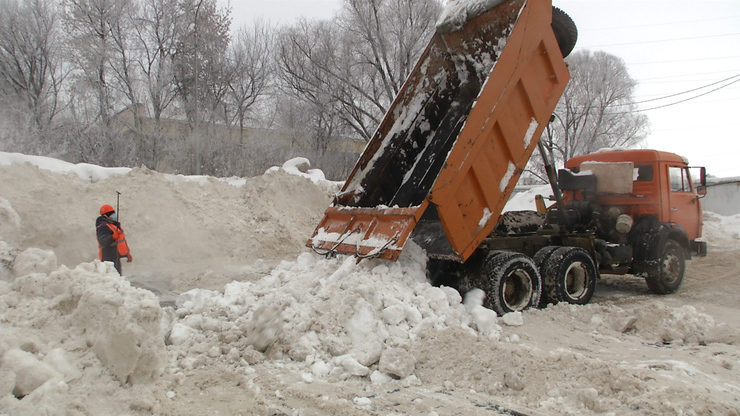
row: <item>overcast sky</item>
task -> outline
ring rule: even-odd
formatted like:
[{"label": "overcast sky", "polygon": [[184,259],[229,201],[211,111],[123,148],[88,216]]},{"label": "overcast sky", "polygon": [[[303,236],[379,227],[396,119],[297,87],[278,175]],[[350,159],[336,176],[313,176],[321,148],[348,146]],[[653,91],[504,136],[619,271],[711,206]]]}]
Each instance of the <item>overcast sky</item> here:
[{"label": "overcast sky", "polygon": [[[691,164],[706,166],[709,173],[719,177],[740,176],[740,53],[740,0],[553,0],[553,4],[562,9],[573,18],[579,30],[577,49],[602,50],[622,58],[627,65],[630,75],[639,82],[635,97],[650,120],[651,130],[645,147],[675,152],[688,158]],[[231,4],[234,27],[247,24],[256,18],[287,24],[300,17],[330,19],[340,8],[342,0],[233,0]]]}]

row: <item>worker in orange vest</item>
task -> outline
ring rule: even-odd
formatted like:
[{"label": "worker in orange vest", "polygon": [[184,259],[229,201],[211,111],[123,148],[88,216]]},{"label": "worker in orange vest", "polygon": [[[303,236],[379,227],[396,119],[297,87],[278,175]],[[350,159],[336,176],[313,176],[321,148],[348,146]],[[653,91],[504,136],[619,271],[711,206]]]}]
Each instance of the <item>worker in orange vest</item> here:
[{"label": "worker in orange vest", "polygon": [[105,204],[100,207],[100,215],[96,221],[96,230],[99,247],[99,259],[102,261],[112,261],[119,274],[122,274],[121,267],[121,258],[127,258],[127,262],[132,262],[132,256],[126,242],[125,235],[118,220],[117,215],[114,209],[111,205]]}]

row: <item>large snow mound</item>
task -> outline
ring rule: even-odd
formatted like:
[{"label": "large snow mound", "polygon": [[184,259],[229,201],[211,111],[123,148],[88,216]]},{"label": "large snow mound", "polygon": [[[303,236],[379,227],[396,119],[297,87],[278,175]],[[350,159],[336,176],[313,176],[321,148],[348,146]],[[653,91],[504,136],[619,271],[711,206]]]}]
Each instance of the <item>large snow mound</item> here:
[{"label": "large snow mound", "polygon": [[[431,286],[425,277],[426,256],[418,246],[410,244],[397,262],[368,261],[357,264],[353,257],[325,260],[306,252],[292,262],[283,262],[267,276],[255,282],[234,282],[227,285],[222,292],[194,289],[183,294],[178,300],[177,316],[178,321],[169,337],[169,342],[188,351],[186,360],[223,340],[221,347],[234,361],[254,355],[254,351],[263,352],[270,357],[288,357],[293,361],[306,364],[307,378],[345,378],[353,376],[371,376],[376,370],[385,377],[404,378],[412,375],[415,363],[413,355],[408,351],[415,339],[426,332],[449,327],[462,328],[475,335],[482,334],[489,340],[498,340],[500,330],[495,313],[480,306],[480,302],[463,305],[460,294],[452,288]],[[370,369],[376,363],[377,370]]]},{"label": "large snow mound", "polygon": [[[35,411],[56,413],[55,402],[70,389],[67,384],[82,377],[90,365],[108,373],[122,384],[150,384],[162,374],[167,358],[161,324],[163,315],[157,297],[147,290],[134,288],[114,270],[111,263],[82,263],[72,270],[64,266],[48,273],[32,272],[16,278],[12,283],[0,282],[0,307],[3,311],[0,333],[0,355],[4,393],[23,399],[21,408],[30,403],[39,406]],[[6,396],[1,399],[12,408],[19,404]],[[84,363],[88,354],[95,355],[94,363]]]},{"label": "large snow mound", "polygon": [[68,174],[76,166],[52,159],[0,153],[0,238],[19,250],[32,247],[55,251],[58,263],[73,267],[80,263],[93,261],[98,256],[94,224],[100,205],[107,203],[116,206],[116,191],[121,192],[119,214],[135,261],[124,264],[124,276],[160,292],[179,292],[195,287],[221,288],[231,280],[256,278],[267,272],[286,256],[294,256],[303,251],[305,243],[340,184],[320,179],[323,175],[309,168],[308,161],[293,160],[261,176],[241,180],[161,174],[144,168],[124,169],[98,167],[90,170],[98,172],[92,180]]},{"label": "large snow mound", "polygon": [[[463,296],[451,288],[432,286],[426,279],[426,254],[411,241],[397,262],[319,257],[304,246],[339,184],[327,182],[300,157],[255,178],[225,180],[164,175],[140,168],[92,181],[23,162],[0,166],[0,316],[0,415],[76,414],[400,414],[477,414],[483,409],[525,409],[520,413],[564,415],[628,414],[738,414],[740,386],[735,375],[740,356],[737,316],[738,218],[706,214],[705,228],[710,244],[720,243],[728,253],[691,260],[683,286],[676,294],[660,297],[649,294],[643,281],[632,276],[603,278],[590,305],[559,304],[500,317],[481,306],[484,294],[476,289]],[[94,222],[98,207],[114,189],[123,192],[121,212],[135,262],[125,263],[123,278],[108,264],[95,260]],[[532,188],[513,197],[506,209],[530,209],[536,193],[548,195],[547,188]],[[49,222],[49,212],[61,213]]]}]

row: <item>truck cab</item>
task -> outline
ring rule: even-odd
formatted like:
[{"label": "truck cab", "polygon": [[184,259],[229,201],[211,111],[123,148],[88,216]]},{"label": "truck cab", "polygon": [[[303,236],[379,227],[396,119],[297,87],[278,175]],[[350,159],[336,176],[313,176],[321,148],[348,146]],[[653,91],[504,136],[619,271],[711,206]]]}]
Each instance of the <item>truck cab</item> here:
[{"label": "truck cab", "polygon": [[566,198],[577,200],[587,198],[586,194],[591,193],[590,197],[604,212],[604,207],[630,216],[636,226],[642,221],[651,221],[666,225],[673,229],[672,237],[686,249],[688,257],[693,253],[702,255],[706,253],[706,244],[701,241],[702,229],[702,214],[701,199],[705,192],[705,168],[691,168],[686,159],[673,153],[654,150],[613,150],[575,157],[566,162],[567,169],[583,176],[590,173],[596,177],[596,189],[586,189],[566,191]]}]

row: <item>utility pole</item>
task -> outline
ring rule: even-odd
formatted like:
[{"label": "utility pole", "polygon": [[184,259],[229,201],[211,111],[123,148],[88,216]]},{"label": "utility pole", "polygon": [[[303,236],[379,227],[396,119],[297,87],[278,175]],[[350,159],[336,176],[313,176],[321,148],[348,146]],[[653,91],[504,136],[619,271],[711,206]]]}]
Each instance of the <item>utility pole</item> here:
[{"label": "utility pole", "polygon": [[195,168],[194,175],[201,175],[201,145],[199,131],[199,113],[198,109],[199,105],[198,87],[199,71],[198,46],[198,38],[199,32],[198,27],[199,13],[203,0],[199,0],[195,9],[194,26],[194,35],[195,33],[194,45],[194,115],[193,138],[195,146]]}]

